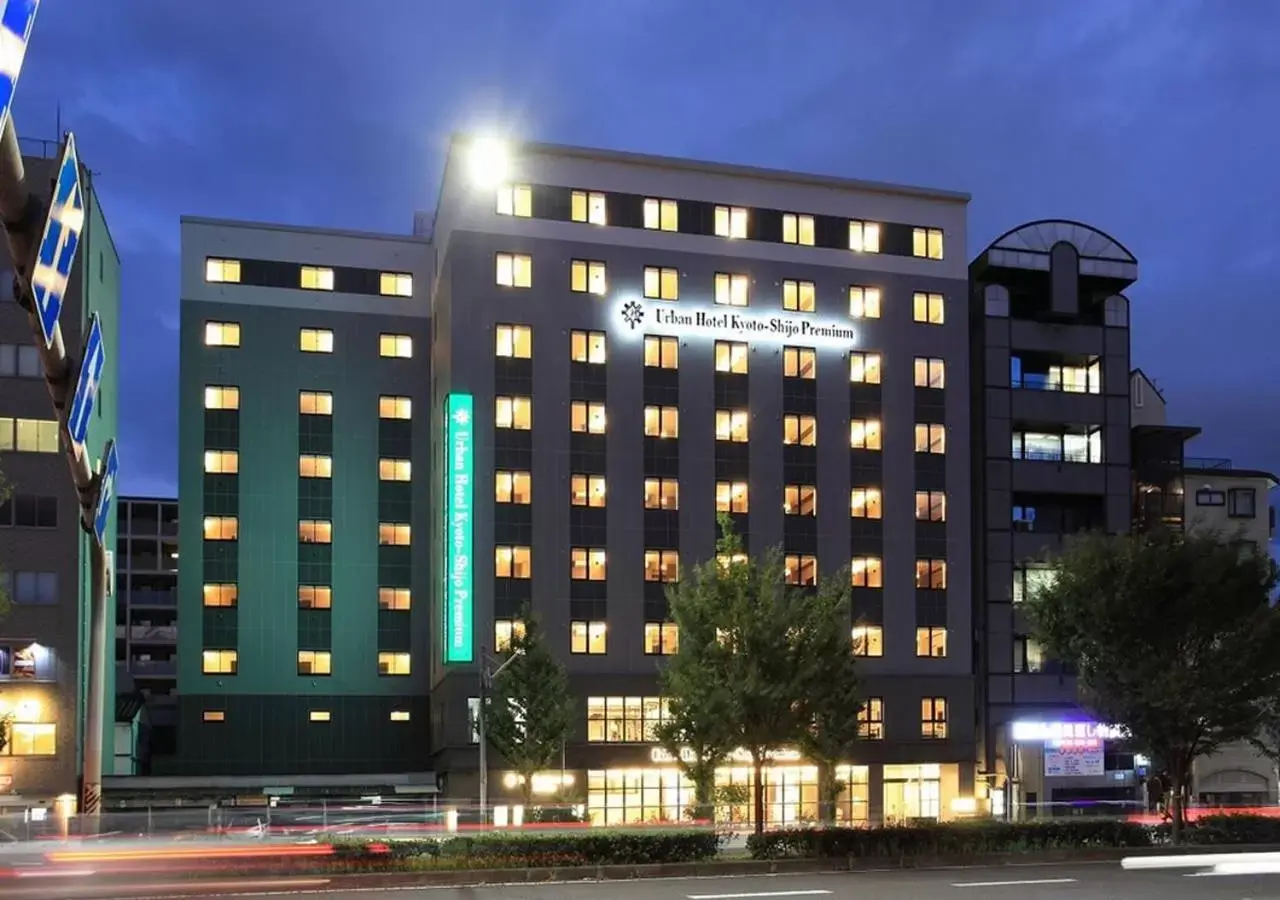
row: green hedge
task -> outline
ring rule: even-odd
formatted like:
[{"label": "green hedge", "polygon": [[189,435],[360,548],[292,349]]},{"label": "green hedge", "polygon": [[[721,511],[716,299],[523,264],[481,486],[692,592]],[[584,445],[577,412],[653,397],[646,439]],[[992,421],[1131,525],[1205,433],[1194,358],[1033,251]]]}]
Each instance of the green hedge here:
[{"label": "green hedge", "polygon": [[[1219,814],[1201,817],[1189,824],[1186,833],[1187,842],[1195,844],[1253,844],[1257,845],[1280,844],[1280,818],[1254,815]],[[1162,826],[1162,832],[1168,832],[1168,826]]]}]

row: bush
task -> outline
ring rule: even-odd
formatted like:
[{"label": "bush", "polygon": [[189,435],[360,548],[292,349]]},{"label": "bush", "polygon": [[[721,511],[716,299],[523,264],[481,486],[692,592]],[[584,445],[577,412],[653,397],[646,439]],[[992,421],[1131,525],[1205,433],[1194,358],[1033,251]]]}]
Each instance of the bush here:
[{"label": "bush", "polygon": [[562,805],[560,806],[542,806],[532,807],[526,810],[525,821],[530,824],[580,824],[586,821],[584,816],[578,814],[574,807]]},{"label": "bush", "polygon": [[1201,817],[1188,824],[1185,833],[1187,843],[1216,845],[1229,844],[1280,844],[1280,818],[1241,814],[1217,814]]}]

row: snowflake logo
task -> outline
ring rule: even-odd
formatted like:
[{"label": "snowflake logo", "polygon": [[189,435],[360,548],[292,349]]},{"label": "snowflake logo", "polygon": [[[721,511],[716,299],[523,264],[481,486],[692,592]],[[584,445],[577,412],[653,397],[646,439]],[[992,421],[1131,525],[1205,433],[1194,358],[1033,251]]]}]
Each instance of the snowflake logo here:
[{"label": "snowflake logo", "polygon": [[629,326],[633,330],[640,325],[644,318],[645,313],[643,307],[637,302],[633,300],[627,302],[622,308],[621,314],[623,319]]},{"label": "snowflake logo", "polygon": [[453,418],[454,422],[459,425],[465,425],[469,423],[470,415],[466,409],[459,409],[454,413]]}]

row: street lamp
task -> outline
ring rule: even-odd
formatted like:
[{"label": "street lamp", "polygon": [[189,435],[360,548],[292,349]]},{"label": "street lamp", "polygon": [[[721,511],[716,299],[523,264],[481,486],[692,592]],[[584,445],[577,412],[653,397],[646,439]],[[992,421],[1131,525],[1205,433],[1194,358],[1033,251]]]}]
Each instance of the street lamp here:
[{"label": "street lamp", "polygon": [[485,710],[488,690],[496,678],[524,651],[520,648],[515,649],[510,656],[491,671],[490,666],[498,660],[482,648],[480,654],[481,665],[480,676],[479,708],[477,713],[478,723],[479,758],[479,807],[480,823],[482,827],[487,824],[488,786],[487,736]]},{"label": "street lamp", "polygon": [[468,159],[471,179],[476,188],[487,189],[495,188],[507,180],[511,166],[510,150],[505,142],[493,137],[475,137],[468,148]]}]

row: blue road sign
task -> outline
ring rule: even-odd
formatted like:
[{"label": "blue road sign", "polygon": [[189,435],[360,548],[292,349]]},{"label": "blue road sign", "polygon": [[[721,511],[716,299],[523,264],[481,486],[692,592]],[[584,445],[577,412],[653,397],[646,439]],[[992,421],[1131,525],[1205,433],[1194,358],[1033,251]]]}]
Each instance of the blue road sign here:
[{"label": "blue road sign", "polygon": [[29,39],[40,0],[0,0],[4,8],[0,15],[0,129],[10,113],[17,82],[24,62]]},{"label": "blue road sign", "polygon": [[111,440],[107,445],[99,470],[100,479],[94,512],[94,535],[100,545],[104,542],[115,494],[115,489],[119,466],[119,459],[115,441]]},{"label": "blue road sign", "polygon": [[79,375],[68,414],[68,430],[70,437],[78,452],[82,453],[98,392],[100,388],[106,359],[105,347],[99,317],[95,312],[92,317],[88,334],[82,354]]},{"label": "blue road sign", "polygon": [[31,276],[31,288],[46,346],[51,346],[85,221],[85,213],[78,159],[73,134],[67,134],[42,237]]}]

